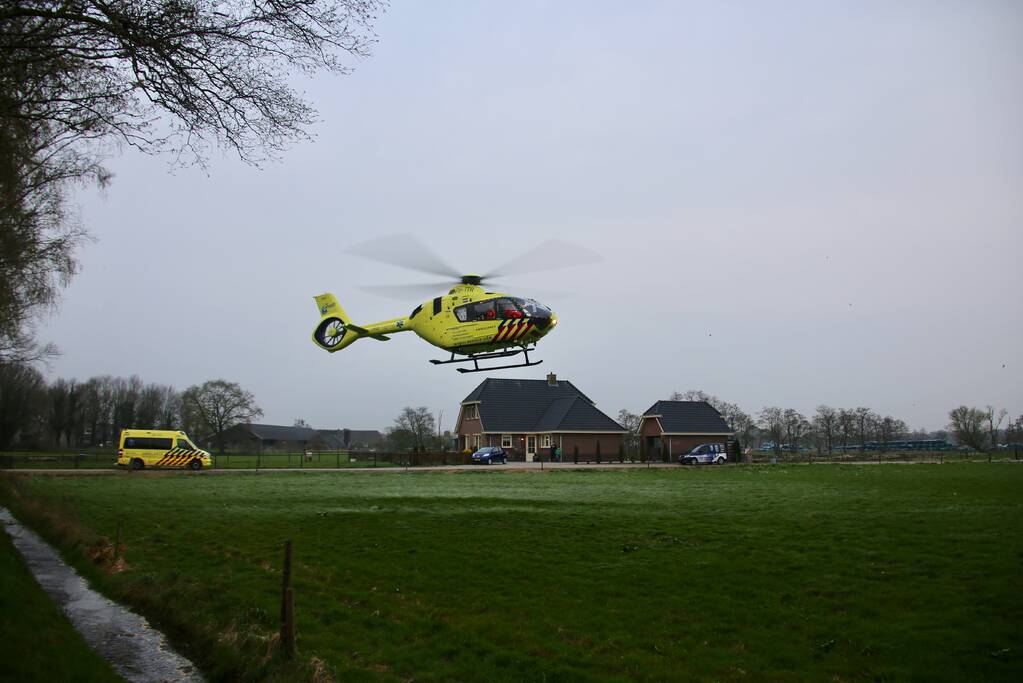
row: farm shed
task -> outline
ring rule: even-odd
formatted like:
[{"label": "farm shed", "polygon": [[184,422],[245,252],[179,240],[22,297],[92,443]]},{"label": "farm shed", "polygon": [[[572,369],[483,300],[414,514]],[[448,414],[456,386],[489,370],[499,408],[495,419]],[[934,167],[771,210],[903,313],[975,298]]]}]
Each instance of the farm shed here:
[{"label": "farm shed", "polygon": [[719,412],[706,401],[675,401],[663,400],[657,402],[641,415],[639,430],[642,446],[651,457],[656,457],[657,453],[667,454],[672,461],[681,454],[690,452],[694,447],[706,443],[719,443],[726,446],[733,433]]},{"label": "farm shed", "polygon": [[304,427],[242,423],[223,431],[225,447],[231,451],[252,453],[273,451],[282,452],[350,450],[349,449],[365,450],[379,447],[383,437],[378,431],[341,429],[333,430],[320,430]]},{"label": "farm shed", "polygon": [[570,382],[557,379],[553,373],[544,380],[486,379],[461,402],[456,428],[460,448],[474,450],[482,446],[501,446],[507,451],[511,460],[532,461],[538,456],[549,460],[553,447],[558,446],[565,460],[571,459],[577,448],[581,457],[592,457],[599,453],[606,459],[617,458],[626,430],[611,418],[599,410],[591,400]]},{"label": "farm shed", "polygon": [[382,446],[384,437],[382,433],[376,430],[363,430],[345,429],[325,430],[316,430],[316,432],[310,439],[308,443],[309,448],[314,451],[335,450],[355,450],[359,451],[376,450]]}]

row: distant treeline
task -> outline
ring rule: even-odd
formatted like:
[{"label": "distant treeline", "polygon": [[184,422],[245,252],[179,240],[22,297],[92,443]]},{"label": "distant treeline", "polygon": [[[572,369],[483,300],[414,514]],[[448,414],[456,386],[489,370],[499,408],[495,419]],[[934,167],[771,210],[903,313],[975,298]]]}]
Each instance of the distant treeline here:
[{"label": "distant treeline", "polygon": [[[984,409],[960,406],[950,411],[947,428],[931,431],[909,428],[904,420],[888,415],[882,415],[867,407],[842,408],[820,405],[812,416],[806,416],[794,408],[767,407],[758,412],[755,418],[736,405],[700,390],[672,393],[670,400],[706,401],[718,410],[742,445],[755,447],[767,442],[776,448],[796,449],[807,448],[823,452],[866,449],[871,445],[884,451],[902,441],[940,440],[979,450],[995,448],[1002,444],[1023,442],[1023,415],[1006,423],[1007,411],[989,405]],[[638,430],[641,416],[624,408],[618,415],[618,421],[630,431],[626,441],[630,448],[638,448]]]},{"label": "distant treeline", "polygon": [[0,449],[77,448],[112,445],[123,428],[158,429],[182,429],[198,440],[207,438],[225,428],[261,414],[251,394],[224,380],[214,380],[180,391],[169,385],[146,383],[137,375],[127,377],[99,376],[83,381],[59,378],[49,383],[33,365],[0,363]]}]

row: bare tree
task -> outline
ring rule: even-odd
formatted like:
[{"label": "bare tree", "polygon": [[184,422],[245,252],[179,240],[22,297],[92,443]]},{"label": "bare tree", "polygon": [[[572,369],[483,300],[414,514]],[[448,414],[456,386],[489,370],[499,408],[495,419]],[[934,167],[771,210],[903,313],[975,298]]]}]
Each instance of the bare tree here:
[{"label": "bare tree", "polygon": [[77,402],[75,381],[59,378],[47,387],[48,402],[46,420],[52,442],[56,447],[73,446],[72,436],[76,419],[75,412]]},{"label": "bare tree", "polygon": [[959,444],[972,448],[979,451],[984,450],[986,435],[984,429],[984,424],[987,418],[987,413],[978,409],[965,406],[961,406],[952,410],[949,415],[950,426]]},{"label": "bare tree", "polygon": [[826,450],[830,453],[833,449],[834,443],[834,438],[839,426],[839,411],[829,406],[821,404],[817,408],[816,414],[813,419],[813,427],[822,440],[822,448],[819,450]]},{"label": "bare tree", "polygon": [[34,325],[75,271],[74,250],[86,234],[67,211],[69,184],[88,180],[105,184],[111,175],[101,167],[103,151],[113,145],[127,145],[147,153],[172,152],[177,163],[202,163],[212,147],[227,148],[251,164],[277,155],[306,133],[316,114],[289,82],[293,72],[311,73],[319,68],[341,74],[349,71],[342,58],[367,56],[374,39],[371,26],[386,4],[378,0],[272,0],[261,2],[178,0],[6,0],[0,3],[0,198],[0,360],[37,360],[55,351],[34,341]]},{"label": "bare tree", "polygon": [[861,450],[864,450],[867,438],[873,421],[876,416],[870,408],[862,407],[857,407],[852,412],[855,422],[856,433],[858,437]]},{"label": "bare tree", "polygon": [[906,423],[899,419],[890,416],[878,417],[874,421],[874,431],[877,441],[880,443],[882,451],[887,451],[890,442],[905,434],[908,430]]},{"label": "bare tree", "polygon": [[856,432],[856,416],[854,410],[844,409],[839,409],[838,416],[838,425],[842,440],[843,452],[847,451],[850,440]]},{"label": "bare tree", "polygon": [[164,396],[163,387],[157,384],[150,384],[143,386],[139,394],[134,427],[139,428],[153,429],[159,426],[163,406]]},{"label": "bare tree", "polygon": [[428,443],[433,440],[435,429],[435,422],[432,412],[426,407],[404,407],[395,420],[395,431],[405,432],[411,437],[412,447],[420,451],[426,450]]},{"label": "bare tree", "polygon": [[717,398],[701,390],[688,390],[684,392],[680,392],[676,391],[671,394],[669,400],[676,401],[705,401],[713,405],[717,402]]},{"label": "bare tree", "polygon": [[191,386],[181,395],[182,410],[191,412],[190,419],[198,418],[214,439],[220,452],[224,453],[224,432],[232,426],[248,422],[257,417],[262,416],[263,412],[256,404],[253,394],[241,388],[238,384],[219,379],[205,382],[202,386]]},{"label": "bare tree", "polygon": [[758,417],[760,426],[768,436],[774,444],[776,450],[778,450],[782,442],[785,431],[785,422],[784,411],[777,407],[767,407],[760,411]]},{"label": "bare tree", "polygon": [[784,428],[785,441],[796,451],[798,451],[800,441],[810,428],[810,424],[806,417],[792,408],[784,410],[782,416],[782,420]]},{"label": "bare tree", "polygon": [[633,454],[639,452],[639,429],[641,420],[641,416],[623,408],[619,412],[617,418],[617,422],[627,430],[624,439],[625,447],[628,453]]},{"label": "bare tree", "polygon": [[111,384],[113,396],[113,416],[111,433],[116,439],[122,429],[136,427],[139,397],[143,388],[143,382],[136,374],[126,378],[113,378]]},{"label": "bare tree", "polygon": [[990,448],[996,449],[998,445],[997,435],[1002,423],[1007,415],[1007,410],[1003,409],[996,411],[993,406],[988,405],[985,411],[985,415],[988,427],[988,431],[990,439]]},{"label": "bare tree", "polygon": [[1015,421],[1010,421],[1006,427],[1005,432],[1005,440],[1007,444],[1016,444],[1023,440],[1023,416],[1019,416]]},{"label": "bare tree", "polygon": [[748,445],[752,441],[755,428],[755,423],[752,417],[743,411],[736,404],[726,404],[730,407],[727,411],[723,412],[723,416],[733,432],[736,439],[743,445]]},{"label": "bare tree", "polygon": [[10,364],[0,363],[0,449],[6,448],[17,439],[24,441],[27,436],[34,436],[40,425],[40,418],[46,398],[45,380],[35,368],[25,364]]},{"label": "bare tree", "polygon": [[178,391],[174,387],[167,385],[162,385],[160,388],[160,407],[158,423],[158,428],[166,430],[178,429],[180,425],[180,409],[181,397]]}]

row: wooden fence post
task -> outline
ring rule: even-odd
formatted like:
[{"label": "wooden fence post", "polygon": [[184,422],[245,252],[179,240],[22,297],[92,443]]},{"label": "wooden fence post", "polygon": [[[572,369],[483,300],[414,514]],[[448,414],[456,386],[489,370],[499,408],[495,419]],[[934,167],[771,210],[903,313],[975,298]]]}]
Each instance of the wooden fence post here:
[{"label": "wooden fence post", "polygon": [[284,542],[284,562],[282,572],[282,586],[281,625],[280,638],[285,656],[290,659],[294,658],[296,652],[293,595],[291,580],[292,541],[289,539]]}]

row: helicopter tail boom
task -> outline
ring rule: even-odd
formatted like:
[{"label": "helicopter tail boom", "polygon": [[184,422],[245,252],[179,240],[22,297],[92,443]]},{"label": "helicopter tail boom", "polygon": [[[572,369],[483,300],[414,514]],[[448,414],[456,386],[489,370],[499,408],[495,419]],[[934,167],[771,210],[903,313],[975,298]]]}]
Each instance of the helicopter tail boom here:
[{"label": "helicopter tail boom", "polygon": [[364,326],[355,325],[332,293],[325,293],[314,297],[321,316],[320,321],[313,333],[313,340],[316,345],[329,352],[339,351],[364,337],[380,341],[389,341],[387,334],[402,331],[407,329],[407,319],[398,318],[380,323],[376,323]]}]

